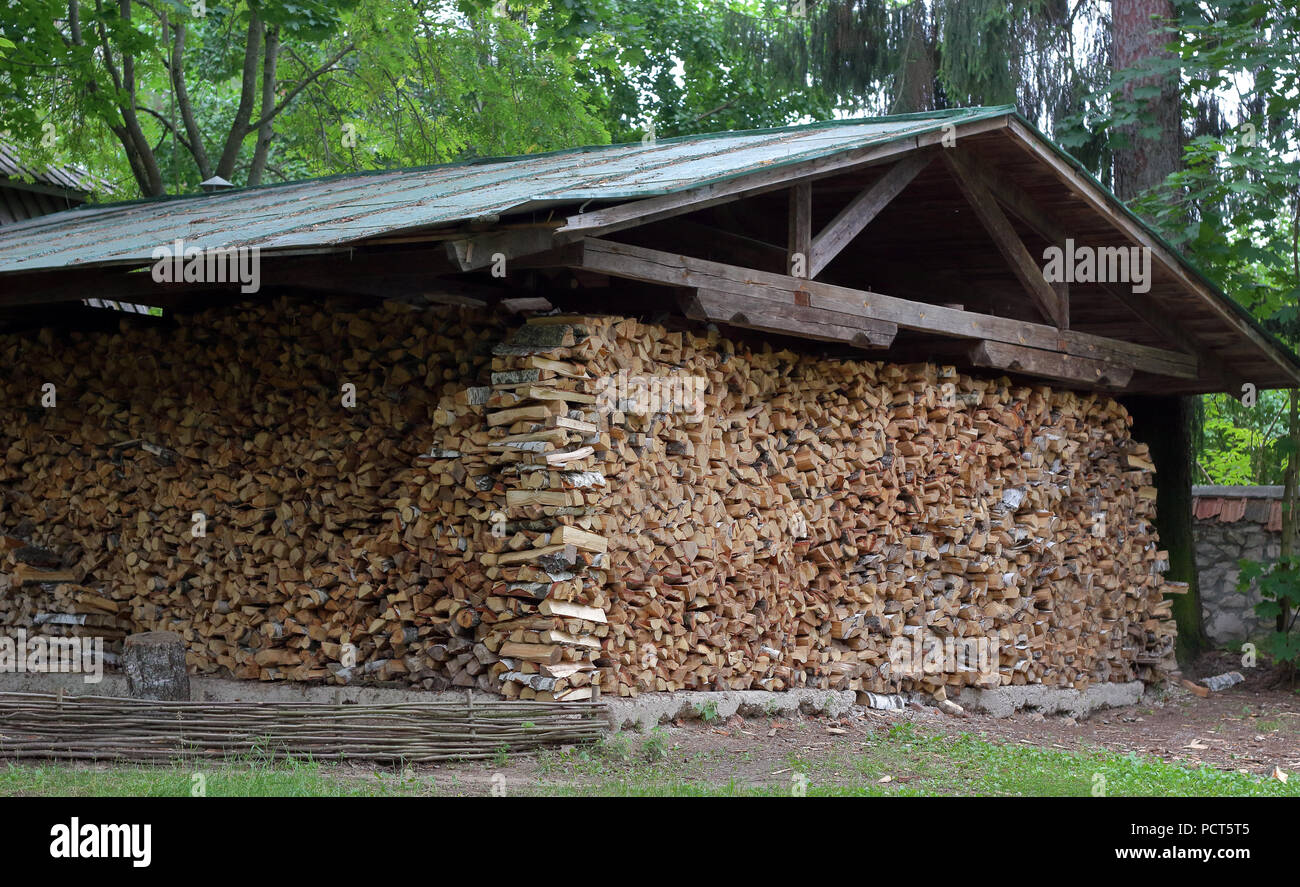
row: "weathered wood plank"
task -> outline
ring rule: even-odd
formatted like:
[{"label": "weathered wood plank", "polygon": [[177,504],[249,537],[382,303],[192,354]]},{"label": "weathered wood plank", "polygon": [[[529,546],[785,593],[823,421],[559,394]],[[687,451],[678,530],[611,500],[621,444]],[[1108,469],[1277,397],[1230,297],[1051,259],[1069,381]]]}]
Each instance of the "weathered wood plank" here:
[{"label": "weathered wood plank", "polygon": [[907,156],[884,173],[882,177],[858,195],[823,228],[812,241],[808,276],[813,279],[901,192],[933,158],[927,151]]},{"label": "weathered wood plank", "polygon": [[942,156],[967,201],[1022,285],[1034,300],[1046,319],[1062,329],[1068,329],[1068,319],[1060,292],[1047,281],[1041,266],[1029,252],[1003,211],[980,178],[969,170],[969,164],[958,151],[945,151]]},{"label": "weathered wood plank", "polygon": [[821,341],[845,342],[863,348],[888,348],[897,336],[898,325],[823,309],[794,305],[778,306],[773,303],[758,301],[740,295],[714,290],[702,289],[682,298],[682,307],[688,317],[779,334],[794,335]]},{"label": "weathered wood plank", "polygon": [[593,238],[584,241],[580,257],[573,253],[575,266],[619,277],[695,289],[717,290],[774,303],[778,312],[798,304],[896,324],[902,328],[958,338],[987,339],[1121,363],[1146,372],[1181,378],[1197,378],[1195,356],[1052,327],[896,298],[871,292],[744,268]]},{"label": "weathered wood plank", "polygon": [[1105,361],[1062,354],[1058,352],[982,340],[968,351],[968,357],[973,365],[998,369],[1098,387],[1122,389],[1128,385],[1133,375],[1133,368]]}]

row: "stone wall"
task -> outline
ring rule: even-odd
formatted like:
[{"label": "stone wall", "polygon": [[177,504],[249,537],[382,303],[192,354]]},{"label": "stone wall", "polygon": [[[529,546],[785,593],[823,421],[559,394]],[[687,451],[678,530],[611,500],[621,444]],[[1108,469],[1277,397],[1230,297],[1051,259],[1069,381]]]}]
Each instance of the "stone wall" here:
[{"label": "stone wall", "polygon": [[1278,557],[1280,545],[1280,513],[1281,487],[1198,487],[1193,487],[1199,585],[1206,632],[1213,642],[1225,645],[1242,641],[1268,630],[1255,614],[1253,607],[1260,599],[1258,593],[1242,594],[1236,590],[1240,559],[1267,560]]}]

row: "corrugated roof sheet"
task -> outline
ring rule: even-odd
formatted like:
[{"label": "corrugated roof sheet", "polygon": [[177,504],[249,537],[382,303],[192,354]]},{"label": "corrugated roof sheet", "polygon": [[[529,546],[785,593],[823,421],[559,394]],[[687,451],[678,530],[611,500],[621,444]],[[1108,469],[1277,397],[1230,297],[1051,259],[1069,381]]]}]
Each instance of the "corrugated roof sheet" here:
[{"label": "corrugated roof sheet", "polygon": [[0,176],[33,181],[37,183],[80,193],[107,190],[111,192],[111,187],[107,180],[94,175],[79,165],[51,165],[40,171],[24,163],[13,146],[0,140]]},{"label": "corrugated roof sheet", "polygon": [[637,143],[571,149],[547,154],[483,160],[415,169],[370,172],[210,194],[78,208],[7,227],[0,235],[0,272],[150,261],[154,250],[179,238],[201,249],[256,246],[265,250],[321,247],[556,204],[636,199],[670,194],[767,169],[804,162],[942,129],[952,125],[1014,113],[1011,105],[918,114],[737,133],[721,133]]}]

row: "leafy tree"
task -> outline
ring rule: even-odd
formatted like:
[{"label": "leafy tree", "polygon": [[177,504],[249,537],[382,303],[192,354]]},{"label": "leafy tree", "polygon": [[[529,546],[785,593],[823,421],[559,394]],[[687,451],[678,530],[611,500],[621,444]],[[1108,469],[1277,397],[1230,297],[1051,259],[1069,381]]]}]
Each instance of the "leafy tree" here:
[{"label": "leafy tree", "polygon": [[1283,483],[1287,457],[1288,417],[1288,395],[1282,391],[1258,391],[1258,401],[1248,407],[1236,396],[1227,393],[1206,396],[1197,457],[1197,475],[1201,483],[1224,485],[1279,485]]},{"label": "leafy tree", "polygon": [[[1175,5],[1177,19],[1167,32],[1172,55],[1121,73],[1119,83],[1133,83],[1180,68],[1183,117],[1194,122],[1184,150],[1184,167],[1146,195],[1141,204],[1145,213],[1267,326],[1294,346],[1300,337],[1300,125],[1300,8],[1283,0],[1197,2],[1182,0]],[[1296,501],[1300,456],[1300,406],[1295,389],[1287,392],[1285,434],[1267,447],[1273,455],[1286,457],[1282,477],[1285,487],[1281,558],[1266,571],[1278,588],[1295,580]],[[1290,632],[1294,602],[1287,595],[1278,595],[1277,631]],[[1244,427],[1265,427],[1264,417],[1251,416]],[[1240,443],[1258,445],[1249,434]]]},{"label": "leafy tree", "polygon": [[549,4],[438,0],[243,0],[227,6],[200,0],[120,0],[112,4],[39,0],[0,12],[0,128],[27,147],[33,161],[74,158],[96,169],[116,170],[145,197],[190,190],[213,174],[242,185],[361,169],[429,164],[473,156],[520,153],[608,141],[609,134],[574,68],[581,45],[559,46],[571,54],[547,51],[544,28],[534,21]]},{"label": "leafy tree", "polygon": [[819,83],[806,79],[799,83],[772,77],[767,55],[737,36],[737,30],[761,21],[796,21],[795,15],[783,5],[766,0],[555,0],[539,8],[536,20],[540,42],[557,53],[572,57],[579,81],[591,93],[607,129],[616,141],[635,140],[651,129],[659,137],[714,131],[768,127],[831,117],[836,107],[832,97]]},{"label": "leafy tree", "polygon": [[[214,176],[260,183],[278,118],[301,91],[357,49],[349,42],[325,58],[318,50],[319,42],[338,30],[353,0],[246,0],[228,8],[167,0],[120,0],[116,3],[40,0],[10,3],[0,24],[4,38],[14,45],[0,61],[0,92],[5,110],[3,126],[19,139],[53,149],[62,137],[70,148],[83,148],[110,134],[142,195],[165,194],[168,171],[176,183],[180,176],[175,148],[183,149],[202,179]],[[169,163],[162,150],[170,143],[174,151]],[[222,88],[229,80],[238,85],[234,91]]]},{"label": "leafy tree", "polygon": [[539,6],[469,3],[457,5],[419,0],[404,5],[385,0],[364,0],[347,28],[360,49],[328,76],[312,84],[285,117],[279,161],[282,175],[314,175],[363,169],[426,165],[469,157],[527,153],[609,141],[609,135],[586,89],[578,83],[574,58],[548,48],[534,22]]}]

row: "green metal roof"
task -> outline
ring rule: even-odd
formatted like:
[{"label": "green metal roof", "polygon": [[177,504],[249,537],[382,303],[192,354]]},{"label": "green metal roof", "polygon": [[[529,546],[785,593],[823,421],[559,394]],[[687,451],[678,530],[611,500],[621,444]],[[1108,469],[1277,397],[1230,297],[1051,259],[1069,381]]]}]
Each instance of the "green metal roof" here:
[{"label": "green metal roof", "polygon": [[182,238],[186,245],[203,249],[257,246],[264,250],[299,250],[334,247],[360,240],[555,205],[655,197],[732,179],[763,170],[796,164],[940,130],[947,126],[1014,114],[1012,105],[819,123],[792,127],[669,138],[649,142],[575,148],[543,154],[477,160],[424,168],[358,173],[225,192],[81,207],[0,228],[0,273],[150,262],[155,249]]}]

